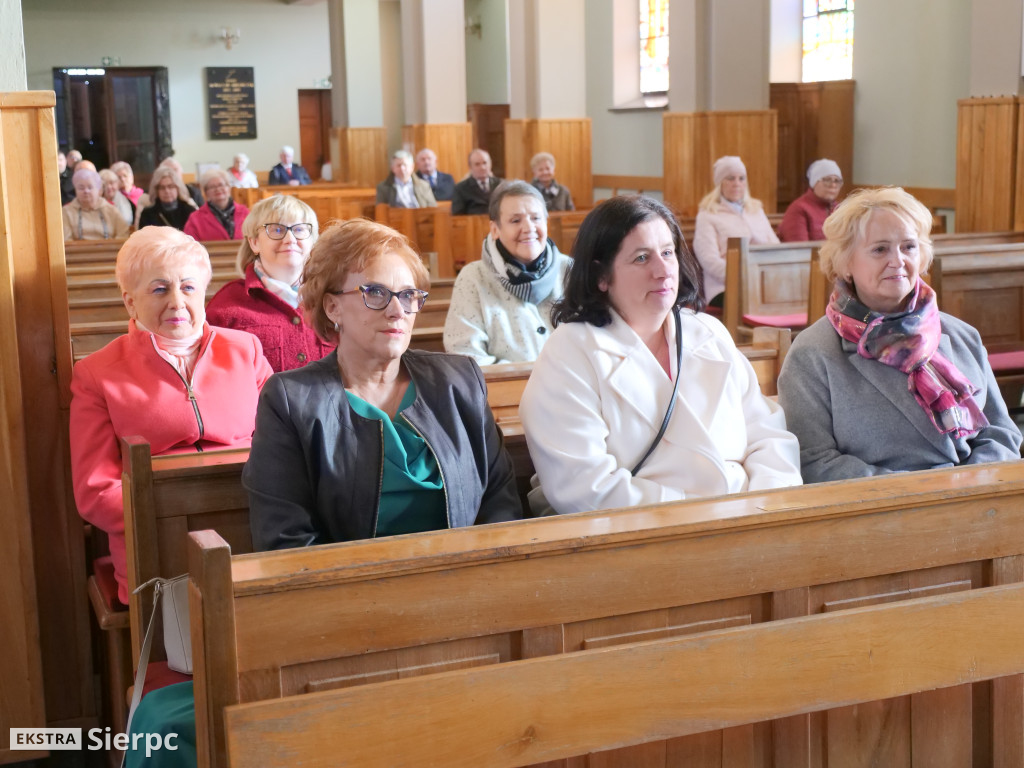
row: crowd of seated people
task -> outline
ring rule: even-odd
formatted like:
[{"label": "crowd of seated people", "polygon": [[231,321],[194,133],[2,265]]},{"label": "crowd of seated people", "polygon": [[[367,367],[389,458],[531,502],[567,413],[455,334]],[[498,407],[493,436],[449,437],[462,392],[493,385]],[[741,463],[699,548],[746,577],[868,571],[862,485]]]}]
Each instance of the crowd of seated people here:
[{"label": "crowd of seated people", "polygon": [[[110,534],[122,601],[127,601],[117,438],[142,433],[157,454],[214,446],[252,445],[244,477],[255,549],[276,549],[779,487],[869,475],[1019,458],[1022,439],[1003,402],[977,330],[939,311],[932,291],[919,277],[931,260],[929,211],[898,187],[855,193],[836,205],[842,177],[833,161],[819,160],[808,170],[809,191],[832,212],[823,225],[822,266],[833,288],[826,317],[796,337],[780,374],[778,402],[763,396],[752,368],[720,321],[702,311],[723,285],[718,278],[725,237],[743,235],[775,241],[762,206],[750,198],[742,160],[724,156],[714,166],[715,187],[702,204],[692,253],[668,207],[643,196],[615,197],[596,206],[581,224],[571,259],[547,237],[548,212],[572,207],[568,190],[554,182],[554,158],[544,152],[533,159],[533,181],[496,179],[483,149],[471,152],[467,178],[450,186],[429,148],[418,153],[396,152],[377,199],[390,205],[432,206],[450,187],[453,212],[487,211],[490,223],[478,260],[466,265],[456,279],[444,329],[445,354],[413,350],[413,328],[430,295],[429,275],[405,236],[363,219],[332,223],[322,234],[314,211],[298,198],[276,195],[247,210],[231,200],[231,188],[248,173],[244,156],[232,170],[203,173],[199,207],[171,164],[156,169],[139,227],[118,253],[117,276],[131,320],[127,334],[75,366],[71,420],[72,471],[80,514]],[[533,361],[519,413],[536,475],[527,510],[519,502],[510,459],[487,403],[482,365]],[[78,161],[71,178],[75,196],[65,209],[65,228],[76,239],[126,225],[96,173]],[[146,695],[134,729],[183,728],[173,718],[192,717],[191,688],[169,686]],[[211,268],[199,240],[239,239],[238,278],[203,306]],[[121,185],[111,191],[130,201],[133,179],[111,169]]]}]

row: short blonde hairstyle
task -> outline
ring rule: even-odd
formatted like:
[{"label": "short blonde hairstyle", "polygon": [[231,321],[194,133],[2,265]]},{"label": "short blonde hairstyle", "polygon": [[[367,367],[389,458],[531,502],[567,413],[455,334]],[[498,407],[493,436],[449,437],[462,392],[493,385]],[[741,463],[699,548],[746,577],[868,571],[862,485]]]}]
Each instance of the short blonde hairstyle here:
[{"label": "short blonde hairstyle", "polygon": [[866,235],[866,229],[872,213],[877,210],[887,210],[915,229],[918,237],[920,258],[919,265],[920,272],[927,272],[932,262],[933,252],[930,236],[933,220],[930,210],[899,186],[856,190],[846,198],[825,221],[822,229],[826,239],[820,250],[820,266],[828,281],[832,284],[839,277],[846,278],[853,250]]},{"label": "short blonde hairstyle", "polygon": [[362,271],[388,254],[396,254],[406,263],[412,273],[416,287],[422,290],[429,290],[429,273],[405,236],[385,225],[364,219],[333,222],[325,229],[313,249],[302,274],[302,283],[299,290],[301,306],[307,322],[324,342],[338,344],[338,334],[324,307],[324,298],[327,293],[340,290],[349,274]]},{"label": "short blonde hairstyle", "polygon": [[236,259],[236,269],[244,276],[247,266],[255,261],[258,255],[253,251],[248,238],[256,238],[263,225],[270,223],[281,223],[286,220],[292,219],[310,224],[312,229],[310,239],[314,245],[319,235],[317,215],[312,208],[298,198],[288,195],[276,194],[255,203],[243,223],[242,230],[243,236]]},{"label": "short blonde hairstyle", "polygon": [[111,182],[115,184],[115,188],[119,191],[121,187],[120,179],[112,169],[104,169],[99,171],[99,175],[101,180],[101,192],[106,183]]},{"label": "short blonde hairstyle", "polygon": [[219,179],[230,188],[232,185],[232,179],[227,171],[219,168],[214,168],[204,171],[200,177],[200,188],[205,193],[207,185],[215,179]]},{"label": "short blonde hairstyle", "polygon": [[156,264],[163,262],[184,262],[199,265],[204,293],[212,277],[212,269],[208,252],[204,246],[192,237],[173,227],[149,226],[132,233],[120,249],[116,258],[115,275],[121,292],[131,292],[136,289],[144,271]]},{"label": "short blonde hairstyle", "polygon": [[530,164],[531,172],[534,172],[537,166],[542,162],[547,161],[551,163],[553,168],[556,167],[556,162],[554,156],[548,152],[540,152],[531,157]]},{"label": "short blonde hairstyle", "polygon": [[151,206],[159,203],[159,196],[157,190],[158,184],[166,178],[170,178],[174,182],[178,189],[178,200],[194,207],[194,202],[185,186],[180,173],[173,168],[167,165],[161,165],[155,170],[151,179],[149,193]]}]

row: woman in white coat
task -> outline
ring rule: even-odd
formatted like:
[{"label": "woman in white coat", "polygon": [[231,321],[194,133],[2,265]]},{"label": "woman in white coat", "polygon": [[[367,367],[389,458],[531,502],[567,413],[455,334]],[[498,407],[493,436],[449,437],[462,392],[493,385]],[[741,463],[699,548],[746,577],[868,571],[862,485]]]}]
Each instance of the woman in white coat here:
[{"label": "woman in white coat", "polygon": [[554,317],[557,326],[538,358],[521,400],[520,414],[539,485],[530,496],[534,513],[565,513],[629,506],[801,484],[798,445],[780,408],[762,395],[753,370],[720,322],[701,312],[701,267],[685,247],[679,226],[670,211],[657,201],[638,196],[612,198],[593,209],[578,232],[564,299],[556,306]]},{"label": "woman in white coat", "polygon": [[752,244],[778,243],[779,239],[764,212],[762,203],[750,196],[746,168],[738,156],[723,156],[716,161],[713,167],[714,189],[701,200],[697,217],[693,243],[696,256],[704,272],[704,297],[709,306],[722,307],[725,283],[727,240],[732,237],[748,237]]}]

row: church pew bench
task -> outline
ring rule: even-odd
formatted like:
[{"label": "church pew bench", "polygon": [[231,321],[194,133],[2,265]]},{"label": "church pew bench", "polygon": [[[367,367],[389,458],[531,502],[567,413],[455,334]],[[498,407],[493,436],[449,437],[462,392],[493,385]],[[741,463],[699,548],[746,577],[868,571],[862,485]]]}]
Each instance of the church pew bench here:
[{"label": "church pew bench", "polygon": [[[1013,462],[850,481],[279,552],[234,556],[216,533],[191,533],[189,569],[200,765],[227,766],[225,707],[276,700],[289,709],[366,720],[368,710],[356,701],[392,702],[396,693],[424,727],[408,725],[419,741],[419,764],[528,764],[615,747],[602,758],[620,766],[678,765],[707,749],[707,765],[812,765],[817,753],[830,765],[992,765],[1024,748],[1019,716],[1024,700],[1020,671],[1018,600],[1024,575],[1024,464]],[[662,718],[660,727],[623,737],[606,715],[591,720],[590,737],[559,753],[562,726],[579,735],[588,728],[557,719],[559,699],[575,723],[590,703],[606,714],[620,691],[637,704],[614,709]],[[480,713],[501,697],[514,719],[482,716],[480,741],[470,737],[457,758],[444,749],[446,725],[431,738],[426,725],[475,702]],[[384,765],[398,753],[368,730],[333,756]],[[472,750],[494,747],[492,725],[515,722],[492,763]],[[677,698],[642,697],[661,675],[673,676]],[[275,726],[256,714],[272,742],[284,743],[291,720]],[[818,675],[843,678],[860,694],[833,693]],[[770,641],[781,655],[758,665],[755,650]],[[240,707],[227,716],[238,726],[254,708]],[[534,690],[545,706],[518,708]],[[732,638],[741,644],[719,657],[714,649]],[[675,707],[691,706],[677,731]],[[605,690],[594,669],[609,670]],[[856,634],[866,643],[842,645]]]},{"label": "church pew bench", "polygon": [[750,337],[751,328],[758,326],[783,327],[798,331],[807,326],[808,289],[810,253],[816,243],[791,243],[760,245],[751,245],[748,238],[730,238],[727,245],[725,291],[722,320],[736,341]]},{"label": "church pew bench", "polygon": [[[224,716],[230,765],[253,768],[300,764],[308,768],[420,766],[526,766],[670,738],[664,754],[643,764],[690,766],[693,753],[672,747],[692,736],[843,707],[850,708],[900,696],[942,694],[965,684],[1007,678],[1024,670],[1016,640],[1024,626],[1024,583],[989,588],[708,632],[699,637],[656,640],[492,665],[228,707]],[[856,744],[827,745],[839,764],[856,764]],[[913,766],[933,765],[937,750],[913,750]],[[759,764],[722,759],[722,765]]]},{"label": "church pew bench", "polygon": [[450,207],[432,207],[415,209],[392,207],[384,203],[376,204],[374,216],[375,220],[400,232],[408,238],[412,246],[421,256],[434,276],[451,278],[455,276],[451,245],[451,220]]},{"label": "church pew bench", "polygon": [[365,217],[372,219],[376,198],[376,189],[368,187],[357,187],[347,183],[318,183],[304,186],[267,186],[251,189],[233,188],[232,193],[236,202],[241,202],[251,209],[256,202],[279,194],[293,196],[303,201],[316,212],[321,232],[331,220]]}]

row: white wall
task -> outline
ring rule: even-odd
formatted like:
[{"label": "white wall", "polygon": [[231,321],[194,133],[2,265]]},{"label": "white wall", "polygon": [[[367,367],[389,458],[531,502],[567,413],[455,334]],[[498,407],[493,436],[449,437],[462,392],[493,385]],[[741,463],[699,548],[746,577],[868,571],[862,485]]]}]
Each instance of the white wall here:
[{"label": "white wall", "polygon": [[957,100],[968,97],[971,63],[971,7],[961,0],[902,0],[895,2],[867,0],[855,6],[853,77],[856,82],[853,182],[864,184],[897,184],[905,186],[949,188],[955,187]]},{"label": "white wall", "polygon": [[0,0],[0,91],[25,91],[27,83],[25,53],[22,34],[22,16],[20,0]]},{"label": "white wall", "polygon": [[465,14],[467,18],[479,18],[481,23],[481,37],[467,33],[465,37],[466,65],[466,87],[467,103],[496,104],[506,104],[510,102],[509,64],[509,38],[507,4],[506,0],[465,0]]},{"label": "white wall", "polygon": [[[316,82],[330,75],[327,4],[285,5],[277,0],[176,0],[161,4],[145,0],[31,0],[23,5],[28,81],[29,89],[52,90],[52,68],[63,66],[99,66],[102,56],[120,57],[122,66],[163,66],[168,67],[173,147],[187,171],[198,161],[217,161],[227,168],[234,153],[242,150],[250,156],[254,170],[266,170],[276,163],[279,146],[291,143],[299,152],[298,89],[317,87]],[[212,141],[208,139],[204,67],[251,66],[255,70],[257,139]],[[229,51],[215,37],[222,26],[240,27],[242,40]]]},{"label": "white wall", "polygon": [[592,141],[593,173],[600,174],[646,175],[662,176],[662,110],[610,112],[614,104],[613,81],[613,3],[617,0],[587,0],[585,10],[587,90],[587,114],[592,118]]},{"label": "white wall", "polygon": [[771,34],[769,82],[801,82],[802,78],[802,0],[771,0],[770,30]]}]

